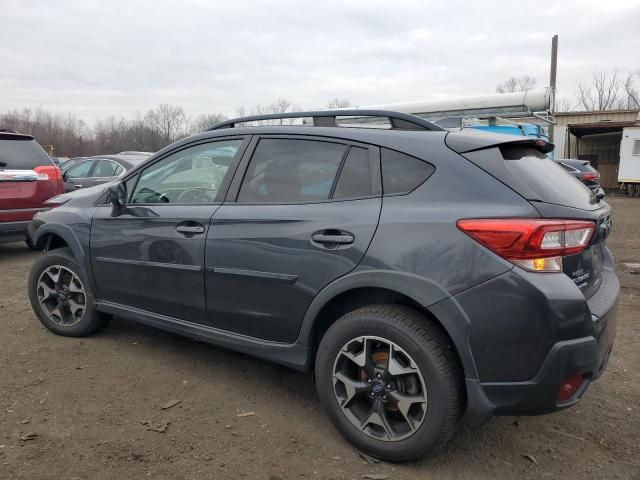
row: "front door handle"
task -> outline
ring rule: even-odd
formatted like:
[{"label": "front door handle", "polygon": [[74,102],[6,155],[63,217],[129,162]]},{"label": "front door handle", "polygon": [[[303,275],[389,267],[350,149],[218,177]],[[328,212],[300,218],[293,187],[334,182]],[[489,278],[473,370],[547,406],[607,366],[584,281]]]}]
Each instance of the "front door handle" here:
[{"label": "front door handle", "polygon": [[347,232],[337,231],[325,231],[312,234],[312,240],[317,243],[324,244],[341,244],[346,245],[354,243],[354,235]]},{"label": "front door handle", "polygon": [[175,228],[176,232],[180,233],[187,236],[193,236],[191,235],[201,234],[205,232],[205,226],[198,224],[187,224],[183,225],[179,225]]},{"label": "front door handle", "polygon": [[83,188],[83,185],[81,184],[75,184],[74,187],[78,189],[81,188]]}]

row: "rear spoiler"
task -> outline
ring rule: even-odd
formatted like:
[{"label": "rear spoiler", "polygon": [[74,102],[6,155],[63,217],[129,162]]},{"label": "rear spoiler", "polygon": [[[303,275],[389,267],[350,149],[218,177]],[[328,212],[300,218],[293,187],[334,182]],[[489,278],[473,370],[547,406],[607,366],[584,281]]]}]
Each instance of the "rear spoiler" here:
[{"label": "rear spoiler", "polygon": [[496,134],[477,131],[466,130],[449,132],[445,139],[446,145],[451,149],[460,154],[497,147],[501,147],[507,145],[512,146],[533,148],[545,154],[551,152],[555,148],[554,144],[541,139],[524,136],[520,137],[514,135]]}]

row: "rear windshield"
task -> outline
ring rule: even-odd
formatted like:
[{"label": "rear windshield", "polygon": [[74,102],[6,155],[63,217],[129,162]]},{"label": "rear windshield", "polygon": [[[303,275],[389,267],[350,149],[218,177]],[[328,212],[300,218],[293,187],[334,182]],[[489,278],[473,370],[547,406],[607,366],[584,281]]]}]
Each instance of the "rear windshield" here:
[{"label": "rear windshield", "polygon": [[533,193],[536,198],[527,198],[531,200],[538,200],[543,202],[590,210],[598,207],[592,192],[578,180],[571,175],[561,166],[533,148],[515,147],[511,146],[507,148],[501,149],[507,168],[512,175],[526,185]]},{"label": "rear windshield", "polygon": [[31,170],[39,166],[46,166],[53,164],[42,148],[33,140],[28,140],[0,139],[0,169],[25,170]]}]

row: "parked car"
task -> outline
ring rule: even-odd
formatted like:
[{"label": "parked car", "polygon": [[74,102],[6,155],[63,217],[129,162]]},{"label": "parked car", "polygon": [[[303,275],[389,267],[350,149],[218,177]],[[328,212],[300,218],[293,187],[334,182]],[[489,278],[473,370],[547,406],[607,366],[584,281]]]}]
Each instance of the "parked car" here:
[{"label": "parked car", "polygon": [[569,173],[580,181],[586,186],[595,194],[603,198],[605,194],[599,182],[600,176],[599,172],[591,166],[590,161],[571,159],[557,159],[556,161]]},{"label": "parked car", "polygon": [[68,169],[72,166],[79,162],[79,161],[89,157],[72,157],[60,165],[61,172],[64,173],[64,171]]},{"label": "parked car", "polygon": [[144,155],[110,155],[106,156],[89,157],[78,160],[62,171],[64,183],[65,192],[70,192],[75,190],[108,182],[117,178],[133,167],[140,164],[148,157]]},{"label": "parked car", "polygon": [[119,152],[118,155],[141,155],[150,156],[154,153],[153,152],[139,151],[121,151],[123,152]]},{"label": "parked car", "polygon": [[[274,361],[299,370],[314,372],[319,397],[334,425],[359,451],[394,462],[418,457],[449,440],[460,421],[475,428],[494,415],[536,415],[573,406],[605,369],[615,336],[619,284],[606,242],[611,226],[611,207],[595,198],[558,165],[544,155],[552,147],[541,139],[471,132],[447,132],[425,120],[403,113],[360,110],[340,110],[251,117],[231,120],[165,148],[112,183],[55,197],[56,208],[36,215],[29,230],[45,254],[33,264],[27,289],[34,312],[46,328],[63,336],[87,336],[103,326],[111,314]],[[393,129],[336,127],[336,116],[387,117]],[[315,126],[238,126],[246,122],[311,116]]]},{"label": "parked car", "polygon": [[36,212],[46,209],[45,202],[51,198],[63,192],[63,187],[60,171],[53,163],[46,153],[30,135],[21,134],[4,129],[0,133],[0,242],[12,242],[28,240],[27,235],[27,226]]}]

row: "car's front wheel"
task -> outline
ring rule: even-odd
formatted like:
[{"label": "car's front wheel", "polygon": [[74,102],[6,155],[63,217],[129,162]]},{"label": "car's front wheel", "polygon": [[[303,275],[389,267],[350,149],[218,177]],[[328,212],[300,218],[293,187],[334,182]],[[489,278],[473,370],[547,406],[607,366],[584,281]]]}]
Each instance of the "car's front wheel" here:
[{"label": "car's front wheel", "polygon": [[360,450],[375,457],[391,461],[401,461],[417,458],[444,444],[454,432],[461,412],[463,397],[462,376],[458,363],[444,334],[424,316],[413,310],[395,304],[361,308],[347,314],[331,326],[321,340],[316,358],[315,374],[319,396],[330,418],[339,431]]},{"label": "car's front wheel", "polygon": [[76,337],[87,336],[102,327],[108,319],[106,315],[97,311],[92,293],[80,267],[68,248],[60,248],[48,252],[37,260],[32,267],[29,277],[28,286],[28,292],[31,305],[41,323],[48,329],[57,334]]}]

